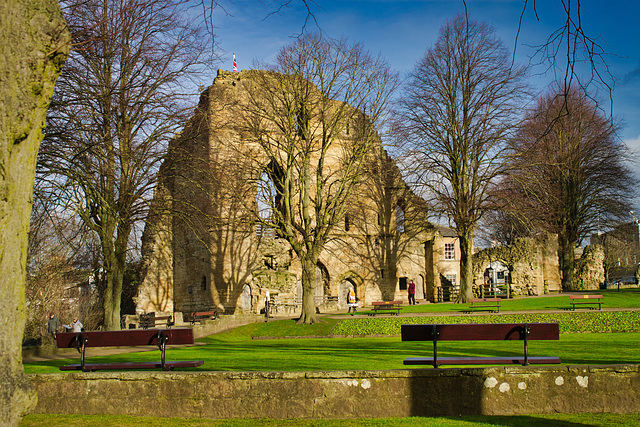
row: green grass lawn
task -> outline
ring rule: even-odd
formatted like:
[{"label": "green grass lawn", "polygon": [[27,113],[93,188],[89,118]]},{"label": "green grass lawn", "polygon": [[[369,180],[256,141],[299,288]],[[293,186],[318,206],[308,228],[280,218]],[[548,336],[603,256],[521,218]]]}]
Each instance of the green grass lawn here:
[{"label": "green grass lawn", "polygon": [[[511,299],[502,299],[500,311],[506,311],[564,310],[570,308],[569,299],[569,295],[564,294],[539,297],[518,297]],[[604,295],[603,301],[604,301],[603,307],[610,308],[640,308],[640,289],[636,288],[613,290],[584,291],[579,293],[584,294],[600,294]],[[403,305],[402,313],[459,313],[468,306],[465,304],[443,303],[424,303],[411,306]],[[374,313],[372,310],[363,309],[357,313],[362,314]]]},{"label": "green grass lawn", "polygon": [[[185,348],[167,348],[167,360],[204,360],[204,366],[187,370],[206,371],[307,371],[330,370],[375,370],[404,369],[403,361],[406,357],[427,355],[431,353],[431,342],[401,342],[400,337],[308,338],[258,339],[273,330],[292,328],[299,336],[299,326],[289,319],[265,324],[253,324],[201,339],[198,346]],[[559,341],[530,342],[529,349],[530,355],[559,356],[564,364],[615,364],[638,363],[640,359],[640,332],[621,333],[562,333]],[[467,355],[485,356],[521,354],[523,343],[518,341],[470,341],[464,342],[444,342],[439,345],[439,356]],[[159,360],[159,350],[102,357],[92,357],[90,347],[87,351],[87,360],[91,362],[140,361]],[[24,364],[26,373],[42,373],[59,372],[58,367],[65,364],[78,362],[76,358]],[[327,330],[336,320],[331,318],[327,323],[300,328],[309,335],[318,336],[318,331]]]},{"label": "green grass lawn", "polygon": [[452,417],[416,417],[402,418],[339,420],[303,420],[299,419],[281,420],[269,420],[239,419],[219,420],[120,416],[56,415],[52,414],[40,415],[26,415],[20,424],[21,427],[86,427],[99,425],[103,427],[131,427],[135,426],[178,427],[194,426],[211,427],[354,427],[418,427],[426,426],[443,427],[493,427],[497,426],[518,427],[605,426],[640,426],[640,414],[558,414],[503,416],[474,416]]},{"label": "green grass lawn", "polygon": [[298,419],[288,420],[210,420],[198,418],[162,418],[97,415],[27,415],[20,424],[21,427],[65,427],[69,426],[80,427],[88,426],[115,427],[151,426],[160,427],[184,427],[188,426],[217,427],[350,427],[420,427],[424,426],[447,427],[493,427],[497,426],[530,427],[590,426],[636,426],[640,424],[640,414],[560,414],[497,416],[478,415],[459,417],[447,417],[429,418],[425,417],[360,419],[352,420],[302,420]]}]

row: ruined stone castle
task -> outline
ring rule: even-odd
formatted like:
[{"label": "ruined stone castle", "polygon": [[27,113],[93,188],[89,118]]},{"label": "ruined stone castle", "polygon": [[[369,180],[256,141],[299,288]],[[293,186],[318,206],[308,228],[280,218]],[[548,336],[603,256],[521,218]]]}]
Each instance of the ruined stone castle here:
[{"label": "ruined stone castle", "polygon": [[[248,85],[255,84],[250,70],[236,73],[219,71],[213,85],[203,92],[195,114],[182,133],[171,143],[167,157],[161,169],[152,209],[143,238],[144,276],[136,301],[138,312],[173,312],[216,309],[229,313],[258,313],[263,307],[267,290],[274,301],[295,310],[301,296],[301,265],[284,239],[278,238],[277,232],[256,225],[254,208],[257,189],[251,180],[255,175],[246,156],[257,156],[236,125],[237,119],[245,107]],[[336,226],[317,264],[315,294],[316,305],[322,309],[343,307],[348,289],[353,287],[362,305],[378,300],[407,299],[407,284],[412,280],[417,284],[417,299],[435,300],[441,284],[455,284],[459,273],[459,247],[454,236],[427,222],[424,201],[412,193],[378,139],[367,168],[367,177],[355,191],[341,223]],[[334,164],[327,164],[327,170],[339,166],[340,158],[331,155]]]}]

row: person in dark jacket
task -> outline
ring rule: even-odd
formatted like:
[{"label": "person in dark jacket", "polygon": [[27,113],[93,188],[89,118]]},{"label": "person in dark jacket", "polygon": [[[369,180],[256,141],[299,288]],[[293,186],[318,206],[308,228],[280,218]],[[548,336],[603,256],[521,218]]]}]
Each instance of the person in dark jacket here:
[{"label": "person in dark jacket", "polygon": [[408,295],[409,305],[414,305],[416,304],[415,300],[415,296],[416,288],[415,283],[411,280],[409,285],[408,288]]}]

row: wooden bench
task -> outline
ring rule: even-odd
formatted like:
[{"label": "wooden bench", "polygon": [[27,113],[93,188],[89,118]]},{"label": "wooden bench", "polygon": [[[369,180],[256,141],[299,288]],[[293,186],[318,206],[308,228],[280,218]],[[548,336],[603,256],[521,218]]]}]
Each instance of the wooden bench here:
[{"label": "wooden bench", "polygon": [[468,309],[462,311],[466,313],[471,313],[477,311],[482,311],[499,312],[501,299],[499,298],[482,298],[478,299],[469,299],[469,305]]},{"label": "wooden bench", "polygon": [[[585,294],[587,295],[570,295],[570,303],[572,306],[572,310],[576,310],[576,305],[598,305],[598,310],[601,310],[602,301],[603,295]],[[595,309],[595,307],[585,307],[591,309]]]},{"label": "wooden bench", "polygon": [[[165,349],[167,345],[186,344],[194,344],[193,330],[189,328],[168,330],[148,329],[137,329],[117,331],[99,331],[58,333],[56,339],[58,348],[76,348],[81,354],[81,363],[62,366],[58,369],[65,371],[70,370],[94,371],[99,370],[150,369],[160,368],[164,370],[171,370],[175,368],[196,367],[203,365],[203,360],[185,361],[165,361]],[[144,345],[157,345],[161,352],[161,360],[156,362],[128,362],[106,363],[85,363],[85,348],[90,347],[146,346]]]},{"label": "wooden bench", "polygon": [[371,316],[375,316],[378,312],[387,311],[391,311],[391,312],[395,311],[395,313],[390,313],[393,314],[398,315],[401,309],[402,301],[377,301],[372,303],[373,309],[373,313],[368,314]]},{"label": "wooden bench", "polygon": [[141,314],[139,317],[139,326],[144,329],[153,328],[164,325],[168,328],[174,325],[172,318],[173,317],[169,315],[161,316],[155,316],[155,313],[149,313],[147,314]]},{"label": "wooden bench", "polygon": [[215,311],[198,312],[194,312],[190,313],[185,317],[185,321],[187,321],[194,325],[197,320],[200,324],[203,320],[213,319],[212,320],[218,319],[218,313],[214,310]]},{"label": "wooden bench", "polygon": [[[435,368],[441,365],[510,364],[519,364],[523,365],[536,364],[561,364],[559,357],[528,356],[528,340],[559,340],[559,323],[511,323],[509,324],[410,324],[401,325],[401,333],[402,341],[433,341],[433,357],[413,357],[405,359],[404,365],[431,365]],[[437,350],[437,341],[462,341],[465,340],[469,341],[482,340],[524,340],[524,356],[515,356],[499,357],[495,356],[483,357],[469,357],[465,356],[453,357],[438,357]]]}]

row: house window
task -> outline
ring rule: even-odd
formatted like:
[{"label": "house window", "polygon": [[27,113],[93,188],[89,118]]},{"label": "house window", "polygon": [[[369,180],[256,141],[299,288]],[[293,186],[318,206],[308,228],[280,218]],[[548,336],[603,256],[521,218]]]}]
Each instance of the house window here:
[{"label": "house window", "polygon": [[350,219],[349,215],[345,215],[344,224],[344,228],[346,232],[350,231]]},{"label": "house window", "polygon": [[445,243],[444,246],[444,256],[445,260],[454,260],[455,258],[455,243]]},{"label": "house window", "polygon": [[407,277],[400,277],[399,280],[399,290],[407,290]]}]

